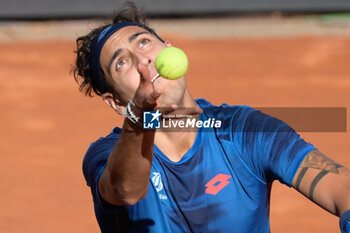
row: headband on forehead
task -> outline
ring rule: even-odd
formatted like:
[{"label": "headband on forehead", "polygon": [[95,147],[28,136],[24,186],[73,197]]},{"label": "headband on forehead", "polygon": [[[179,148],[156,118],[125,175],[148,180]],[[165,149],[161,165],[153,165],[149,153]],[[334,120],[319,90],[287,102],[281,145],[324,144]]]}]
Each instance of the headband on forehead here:
[{"label": "headband on forehead", "polygon": [[127,26],[138,26],[143,28],[147,30],[152,33],[161,40],[157,34],[151,29],[145,25],[137,22],[120,22],[122,23],[117,23],[110,25],[101,31],[101,32],[98,37],[94,39],[91,49],[90,60],[90,65],[92,72],[93,78],[95,78],[96,79],[97,89],[100,93],[102,93],[106,92],[106,86],[104,82],[101,74],[100,63],[100,56],[102,48],[106,41],[117,31]]}]

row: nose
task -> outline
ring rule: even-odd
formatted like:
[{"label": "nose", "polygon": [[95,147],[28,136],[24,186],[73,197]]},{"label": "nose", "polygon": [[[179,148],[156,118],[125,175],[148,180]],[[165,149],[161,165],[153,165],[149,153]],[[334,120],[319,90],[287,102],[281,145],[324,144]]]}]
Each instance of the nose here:
[{"label": "nose", "polygon": [[144,64],[146,66],[150,65],[152,63],[152,59],[148,56],[146,55],[148,54],[144,54],[142,53],[136,52],[135,55],[137,59],[138,62]]}]

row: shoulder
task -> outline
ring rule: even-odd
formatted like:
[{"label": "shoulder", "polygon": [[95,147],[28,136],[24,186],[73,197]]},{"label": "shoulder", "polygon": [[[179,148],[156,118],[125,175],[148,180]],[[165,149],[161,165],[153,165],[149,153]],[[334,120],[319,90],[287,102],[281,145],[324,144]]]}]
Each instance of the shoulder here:
[{"label": "shoulder", "polygon": [[214,118],[222,121],[223,125],[228,125],[226,124],[232,125],[232,121],[245,121],[249,116],[257,114],[261,114],[261,112],[250,107],[246,105],[229,105],[225,103],[222,104],[218,106],[216,106],[212,104],[208,101],[204,99],[197,99],[196,102],[203,110],[204,114],[209,118]]},{"label": "shoulder", "polygon": [[209,118],[214,118],[221,121],[221,127],[217,129],[216,133],[218,134],[219,138],[222,138],[231,141],[237,141],[237,138],[244,139],[246,134],[249,133],[250,135],[255,134],[268,133],[275,133],[280,131],[286,132],[290,132],[294,130],[287,125],[287,124],[280,120],[264,113],[257,109],[255,109],[246,105],[229,105],[224,103],[219,106],[212,105],[211,103],[204,99],[197,99],[196,102],[203,110],[204,114]]},{"label": "shoulder", "polygon": [[218,106],[212,104],[208,101],[205,99],[201,98],[195,100],[197,104],[201,107],[206,114],[213,115],[223,115],[223,113],[236,113],[244,111],[253,111],[254,109],[248,106],[244,105],[229,105],[225,103],[222,104]]},{"label": "shoulder", "polygon": [[96,149],[104,146],[105,145],[113,144],[118,140],[121,133],[121,129],[117,127],[113,129],[111,133],[104,137],[100,137],[99,139],[92,143],[90,145],[88,149],[87,154],[88,155],[90,151],[96,150]]},{"label": "shoulder", "polygon": [[203,99],[196,99],[196,103],[202,108],[205,114],[211,117],[222,118],[227,118],[232,119],[236,121],[240,121],[242,123],[247,120],[251,121],[255,121],[263,119],[268,120],[277,120],[278,122],[282,122],[282,121],[264,113],[259,109],[258,108],[256,109],[246,105],[229,105],[225,103],[222,104],[218,106],[212,104],[208,101],[202,98]]},{"label": "shoulder", "polygon": [[113,130],[110,134],[104,137],[99,138],[98,140],[90,144],[90,145],[83,159],[83,170],[84,176],[88,184],[89,186],[90,184],[91,178],[95,175],[97,175],[95,173],[105,165],[108,159],[108,157],[118,139],[119,139],[121,133],[121,129],[117,127],[113,129]]}]

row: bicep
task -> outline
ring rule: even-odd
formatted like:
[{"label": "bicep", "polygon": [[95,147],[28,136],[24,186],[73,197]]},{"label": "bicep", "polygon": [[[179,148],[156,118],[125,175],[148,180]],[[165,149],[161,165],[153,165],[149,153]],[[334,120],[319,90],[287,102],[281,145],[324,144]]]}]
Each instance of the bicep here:
[{"label": "bicep", "polygon": [[349,196],[350,184],[350,171],[346,168],[330,159],[318,150],[313,150],[308,153],[299,167],[293,179],[292,184],[293,187],[308,198],[323,208],[332,213],[338,215],[346,210],[350,204]]}]

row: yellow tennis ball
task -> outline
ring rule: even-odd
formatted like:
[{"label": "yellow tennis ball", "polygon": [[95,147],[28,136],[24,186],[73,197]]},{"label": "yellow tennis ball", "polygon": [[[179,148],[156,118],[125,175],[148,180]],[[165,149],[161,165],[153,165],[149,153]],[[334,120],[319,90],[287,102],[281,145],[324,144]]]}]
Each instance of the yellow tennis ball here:
[{"label": "yellow tennis ball", "polygon": [[175,80],[181,77],[187,72],[188,66],[188,60],[186,55],[181,49],[174,47],[168,47],[160,51],[156,58],[156,68],[159,74],[163,77],[167,79]]}]

